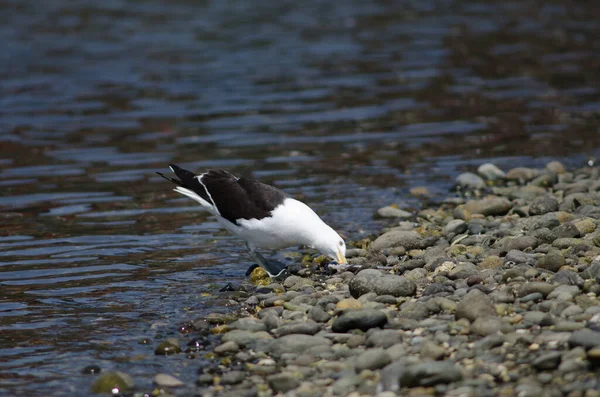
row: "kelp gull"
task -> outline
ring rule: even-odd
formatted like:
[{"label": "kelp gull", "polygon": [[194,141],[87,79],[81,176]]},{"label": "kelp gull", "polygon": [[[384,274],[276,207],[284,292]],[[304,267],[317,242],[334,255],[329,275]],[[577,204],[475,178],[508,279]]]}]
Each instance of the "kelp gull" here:
[{"label": "kelp gull", "polygon": [[198,175],[170,163],[170,168],[179,179],[168,177],[159,172],[159,175],[177,185],[174,191],[189,197],[198,202],[207,210],[216,217],[222,226],[245,241],[251,255],[266,272],[272,277],[280,275],[286,269],[284,264],[274,261],[268,261],[258,252],[256,248],[274,250],[292,246],[305,245],[318,250],[325,255],[335,259],[341,265],[347,265],[345,256],[346,248],[344,240],[309,207],[305,204],[288,196],[279,189],[250,178],[238,177],[224,170],[211,170]]}]

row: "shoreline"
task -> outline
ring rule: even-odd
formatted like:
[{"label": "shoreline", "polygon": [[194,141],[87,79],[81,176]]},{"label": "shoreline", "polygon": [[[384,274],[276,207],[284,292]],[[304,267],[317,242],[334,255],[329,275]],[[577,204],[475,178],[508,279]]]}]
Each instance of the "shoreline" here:
[{"label": "shoreline", "polygon": [[[155,354],[168,354],[181,352],[179,339],[187,344],[186,355],[197,360],[200,375],[191,385],[169,374],[157,374],[153,382],[163,395],[242,396],[405,396],[600,396],[600,283],[600,168],[590,167],[567,171],[559,162],[551,162],[543,169],[515,168],[505,173],[492,164],[483,164],[476,173],[462,173],[456,180],[460,196],[450,196],[442,202],[424,206],[416,215],[391,206],[378,210],[379,216],[389,217],[393,225],[383,230],[373,241],[349,242],[348,261],[361,269],[326,275],[320,263],[322,259],[304,257],[301,265],[286,279],[275,283],[256,272],[234,291],[223,292],[239,304],[232,313],[212,315],[189,324],[182,338],[162,341]],[[124,395],[139,391],[126,373],[105,372],[92,381],[94,392],[105,392],[117,387]],[[427,194],[421,188],[414,193]]]}]

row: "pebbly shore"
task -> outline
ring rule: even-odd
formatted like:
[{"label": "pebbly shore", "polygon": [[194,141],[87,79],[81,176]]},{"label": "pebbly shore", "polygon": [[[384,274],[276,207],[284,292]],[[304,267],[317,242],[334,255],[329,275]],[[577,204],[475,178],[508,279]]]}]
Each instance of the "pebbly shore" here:
[{"label": "pebbly shore", "polygon": [[[220,293],[232,301],[232,313],[215,313],[182,326],[182,337],[162,341],[154,347],[157,355],[184,354],[198,362],[198,378],[188,384],[172,374],[156,374],[154,395],[193,396],[391,396],[544,396],[595,397],[600,395],[600,168],[592,166],[569,171],[559,162],[550,162],[544,169],[516,168],[504,172],[492,164],[484,164],[475,172],[458,175],[456,193],[443,200],[428,199],[427,188],[414,189],[413,193],[424,200],[420,211],[408,211],[391,206],[378,210],[378,216],[388,217],[390,226],[372,238],[349,242],[347,256],[352,267],[339,273],[327,268],[324,258],[308,254],[298,260],[298,264],[284,280],[270,280],[256,270],[247,282]],[[106,371],[95,379],[91,390],[102,393],[116,387],[124,394],[143,395],[127,374]]]}]

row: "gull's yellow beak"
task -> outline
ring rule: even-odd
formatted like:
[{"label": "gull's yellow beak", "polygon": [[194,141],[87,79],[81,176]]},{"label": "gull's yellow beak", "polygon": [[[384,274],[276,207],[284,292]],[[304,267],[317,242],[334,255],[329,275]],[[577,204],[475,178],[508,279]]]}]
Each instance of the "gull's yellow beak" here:
[{"label": "gull's yellow beak", "polygon": [[338,247],[337,254],[337,260],[338,264],[347,264],[347,263],[346,259],[344,255]]}]

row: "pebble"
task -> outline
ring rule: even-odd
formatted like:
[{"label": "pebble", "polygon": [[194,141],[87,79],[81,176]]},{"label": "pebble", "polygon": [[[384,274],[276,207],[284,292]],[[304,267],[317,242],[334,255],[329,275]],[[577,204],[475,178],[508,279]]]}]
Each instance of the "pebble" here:
[{"label": "pebble", "polygon": [[295,377],[291,374],[287,373],[281,373],[279,374],[275,374],[268,377],[267,378],[269,385],[275,392],[280,393],[285,393],[300,386],[300,380]]},{"label": "pebble", "polygon": [[469,200],[466,204],[464,208],[472,214],[481,214],[485,216],[490,216],[503,215],[507,213],[513,206],[512,202],[504,198],[493,197],[480,200]]},{"label": "pebble", "polygon": [[568,341],[571,346],[580,346],[589,349],[593,348],[600,345],[600,332],[584,328],[576,331],[571,334]]},{"label": "pebble", "polygon": [[279,354],[279,355],[287,353],[301,354],[314,347],[324,347],[329,348],[332,343],[329,339],[319,336],[304,335],[301,334],[297,335],[289,335],[283,336],[271,342],[268,349],[275,354]]},{"label": "pebble", "polygon": [[98,376],[98,377],[93,383],[91,389],[93,393],[104,394],[124,394],[132,390],[135,386],[135,382],[131,376],[121,371],[113,371],[109,372],[106,372]]},{"label": "pebble", "polygon": [[474,289],[462,298],[456,308],[455,317],[458,319],[465,318],[472,322],[478,318],[491,317],[496,317],[496,311],[489,297],[477,289]]},{"label": "pebble", "polygon": [[456,177],[455,182],[462,187],[468,189],[485,189],[486,185],[485,181],[479,176],[475,174],[470,172],[460,174]]},{"label": "pebble", "polygon": [[377,327],[382,328],[388,321],[387,316],[382,311],[369,309],[350,311],[343,314],[334,320],[331,331],[343,333],[354,329],[358,329],[364,331]]},{"label": "pebble", "polygon": [[557,272],[565,263],[565,259],[562,253],[557,249],[551,248],[545,256],[539,259],[535,266],[555,272]]},{"label": "pebble", "polygon": [[392,362],[391,358],[388,352],[381,348],[375,348],[368,350],[356,357],[355,362],[355,367],[357,372],[360,372],[364,370],[374,370],[382,368]]},{"label": "pebble", "polygon": [[413,214],[407,211],[401,209],[393,205],[380,208],[376,211],[378,216],[384,218],[400,218],[405,219],[412,218]]},{"label": "pebble", "polygon": [[532,365],[535,368],[539,370],[552,370],[558,368],[561,362],[562,358],[562,352],[549,352],[540,355],[535,359],[533,360]]},{"label": "pebble", "polygon": [[387,248],[402,247],[407,250],[422,248],[423,244],[423,240],[420,235],[412,231],[396,230],[392,230],[380,236],[371,244],[370,249],[373,250],[382,250]]},{"label": "pebble", "polygon": [[366,269],[360,271],[349,283],[350,292],[353,297],[357,298],[370,292],[374,292],[378,295],[390,295],[395,297],[410,296],[414,295],[416,291],[416,284],[412,281],[405,277],[389,274],[385,274],[378,270],[374,269]]},{"label": "pebble", "polygon": [[533,216],[537,215],[541,215],[549,213],[558,211],[559,207],[559,202],[554,196],[544,195],[536,198],[532,202],[529,207],[529,214]]},{"label": "pebble", "polygon": [[484,163],[478,167],[478,173],[485,178],[493,181],[503,179],[506,177],[506,173],[500,169],[496,165],[489,163]]},{"label": "pebble", "polygon": [[450,362],[430,361],[407,366],[406,369],[399,374],[399,384],[403,387],[416,387],[414,386],[431,387],[440,384],[445,384],[460,381],[463,377],[462,372],[454,363]]}]

